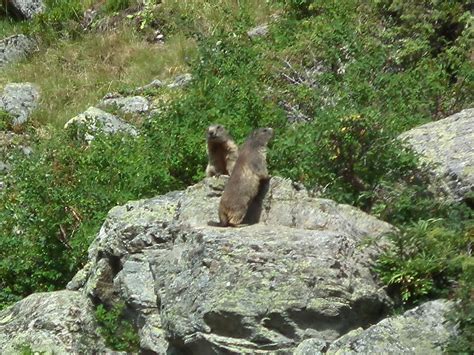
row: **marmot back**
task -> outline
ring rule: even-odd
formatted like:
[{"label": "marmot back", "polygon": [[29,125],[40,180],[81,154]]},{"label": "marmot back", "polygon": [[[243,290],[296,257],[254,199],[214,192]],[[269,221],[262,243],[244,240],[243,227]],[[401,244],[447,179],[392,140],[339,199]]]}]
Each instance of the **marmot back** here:
[{"label": "marmot back", "polygon": [[273,136],[273,128],[261,128],[254,130],[242,147],[238,158],[235,164],[234,169],[225,187],[220,201],[219,210],[219,218],[221,226],[235,226],[241,223],[245,216],[249,206],[252,201],[258,194],[261,181],[269,178],[266,161],[266,151],[268,142]]},{"label": "marmot back", "polygon": [[207,130],[207,142],[208,164],[206,170],[206,175],[207,177],[223,175],[230,175],[233,169],[238,156],[238,148],[230,135],[222,125],[211,125]]}]

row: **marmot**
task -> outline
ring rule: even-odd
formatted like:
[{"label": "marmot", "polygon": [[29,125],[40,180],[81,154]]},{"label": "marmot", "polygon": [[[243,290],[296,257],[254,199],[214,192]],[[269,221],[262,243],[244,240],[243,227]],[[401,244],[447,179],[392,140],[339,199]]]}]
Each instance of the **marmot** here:
[{"label": "marmot", "polygon": [[267,145],[269,141],[273,136],[273,128],[259,128],[252,132],[242,147],[233,171],[225,187],[220,201],[219,210],[219,214],[220,226],[224,227],[229,226],[236,226],[242,222],[252,201],[258,194],[261,181],[269,179],[266,161],[266,155]]},{"label": "marmot", "polygon": [[206,170],[206,176],[209,177],[217,175],[230,175],[236,162],[238,155],[238,147],[235,143],[230,135],[222,125],[211,125],[207,130],[207,144],[208,164]]}]

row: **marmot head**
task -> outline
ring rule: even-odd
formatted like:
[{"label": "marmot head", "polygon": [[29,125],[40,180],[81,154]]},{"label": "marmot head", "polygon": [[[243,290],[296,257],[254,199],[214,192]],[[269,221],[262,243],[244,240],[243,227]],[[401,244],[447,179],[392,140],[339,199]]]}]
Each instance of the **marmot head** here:
[{"label": "marmot head", "polygon": [[222,142],[227,141],[229,137],[228,133],[225,128],[221,125],[216,124],[218,125],[212,125],[208,127],[207,132],[207,140],[210,142]]},{"label": "marmot head", "polygon": [[253,131],[250,137],[256,144],[262,146],[266,146],[274,134],[274,130],[271,128],[268,127],[264,128],[259,128]]}]

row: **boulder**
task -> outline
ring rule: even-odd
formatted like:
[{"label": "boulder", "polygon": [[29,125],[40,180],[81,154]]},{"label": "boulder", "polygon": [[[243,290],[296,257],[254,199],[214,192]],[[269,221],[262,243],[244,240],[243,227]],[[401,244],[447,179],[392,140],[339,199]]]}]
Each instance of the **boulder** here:
[{"label": "boulder", "polygon": [[254,38],[263,37],[267,35],[269,31],[269,26],[266,24],[262,24],[247,31],[247,35],[251,38]]},{"label": "boulder", "polygon": [[474,108],[467,109],[441,120],[420,126],[406,132],[398,137],[408,143],[416,152],[420,154],[422,161],[433,165],[433,185],[456,201],[471,198],[474,191]]},{"label": "boulder", "polygon": [[137,93],[139,94],[147,91],[148,90],[158,89],[164,86],[163,82],[158,79],[155,79],[151,82],[141,87],[139,87],[135,89],[135,93]]},{"label": "boulder", "polygon": [[365,330],[361,329],[354,330],[332,343],[327,351],[327,354],[370,354],[374,353],[411,354],[443,354],[443,349],[450,337],[456,334],[455,324],[447,320],[446,315],[453,307],[453,303],[445,300],[436,300],[424,304],[406,312],[403,315],[387,318]]},{"label": "boulder", "polygon": [[124,97],[120,95],[116,94],[109,94],[104,97],[100,103],[101,106],[105,107],[109,107],[116,108],[123,113],[128,114],[141,114],[146,112],[150,110],[150,105],[148,101],[145,97],[141,96],[130,96]]},{"label": "boulder", "polygon": [[187,86],[192,80],[192,75],[188,73],[184,73],[186,74],[183,74],[176,76],[172,82],[167,85],[168,88],[181,88]]},{"label": "boulder", "polygon": [[86,111],[71,119],[65,124],[64,128],[73,130],[79,139],[83,139],[87,142],[91,142],[94,138],[94,134],[101,132],[108,134],[114,134],[120,132],[129,134],[133,136],[139,135],[138,134],[137,130],[131,125],[122,120],[118,117],[94,107],[89,107]]},{"label": "boulder", "polygon": [[0,69],[10,63],[18,61],[25,58],[35,50],[35,42],[31,39],[24,35],[20,34],[16,35],[13,35],[6,38],[0,40]]},{"label": "boulder", "polygon": [[0,98],[0,110],[4,111],[13,117],[12,125],[19,125],[25,123],[34,109],[38,106],[39,98],[40,97],[39,92],[35,85],[28,83],[11,83],[6,85]]},{"label": "boulder", "polygon": [[68,285],[69,289],[79,290],[96,301],[108,305],[120,300],[125,302],[138,326],[142,351],[162,353],[177,349],[186,353],[259,353],[292,352],[303,339],[311,338],[325,344],[358,327],[366,327],[381,319],[392,303],[371,272],[375,259],[387,244],[383,236],[393,230],[391,226],[350,206],[338,204],[330,200],[311,197],[307,191],[285,179],[274,177],[265,185],[246,217],[249,225],[238,228],[224,228],[209,226],[207,221],[216,221],[219,199],[226,181],[225,177],[209,178],[183,191],[172,192],[152,199],[136,201],[112,209],[89,250],[89,263]]},{"label": "boulder", "polygon": [[45,5],[42,0],[6,0],[7,6],[9,10],[17,17],[24,19],[31,19],[36,15],[43,12],[45,9]]},{"label": "boulder", "polygon": [[94,313],[91,302],[79,292],[65,291],[33,294],[0,312],[0,353],[5,354],[31,353],[62,354],[73,354],[102,353],[107,350],[104,341],[97,332],[97,325],[93,317]]}]

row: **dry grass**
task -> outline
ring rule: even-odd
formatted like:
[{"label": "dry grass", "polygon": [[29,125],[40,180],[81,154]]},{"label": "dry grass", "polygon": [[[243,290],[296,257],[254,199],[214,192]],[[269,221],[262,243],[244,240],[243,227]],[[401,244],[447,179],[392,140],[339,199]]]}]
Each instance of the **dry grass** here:
[{"label": "dry grass", "polygon": [[7,68],[0,78],[0,87],[9,82],[32,82],[38,85],[42,95],[39,109],[34,112],[32,120],[35,124],[61,127],[65,122],[91,105],[95,105],[106,93],[125,88],[133,88],[147,83],[156,78],[164,79],[186,70],[186,58],[193,55],[195,43],[180,36],[169,38],[166,45],[153,45],[143,40],[128,27],[113,32],[87,35],[79,41],[62,41],[42,52],[38,53],[30,60]]},{"label": "dry grass", "polygon": [[[124,25],[124,28],[104,33],[89,33],[77,40],[66,39],[58,41],[48,48],[41,51],[27,61],[5,68],[0,78],[0,88],[10,82],[31,82],[37,84],[41,92],[41,100],[39,108],[33,113],[31,120],[35,126],[59,128],[68,120],[92,105],[96,104],[106,93],[128,88],[132,88],[146,84],[155,78],[165,79],[187,70],[186,63],[194,55],[196,46],[194,41],[179,34],[166,38],[165,45],[156,45],[148,43],[133,30]],[[172,16],[176,19],[187,18],[193,22],[186,24],[205,35],[212,34],[217,28],[231,31],[235,21],[229,21],[229,17],[236,17],[244,10],[254,24],[266,22],[274,9],[265,0],[218,0],[211,2],[203,0],[163,0],[159,6],[161,13]],[[18,24],[0,20],[0,33],[10,33],[18,28]],[[98,6],[104,1],[82,0],[82,6],[86,8],[94,4]],[[182,28],[177,28],[176,33],[187,32]]]},{"label": "dry grass", "polygon": [[201,0],[162,0],[162,8],[166,11],[192,20],[196,31],[202,34],[208,35],[213,34],[217,28],[231,31],[234,25],[233,21],[229,21],[229,15],[236,17],[240,14],[242,14],[244,9],[246,14],[254,24],[260,24],[268,21],[271,14],[275,12],[275,7],[271,5],[271,1],[261,0],[217,0],[213,1]]}]

